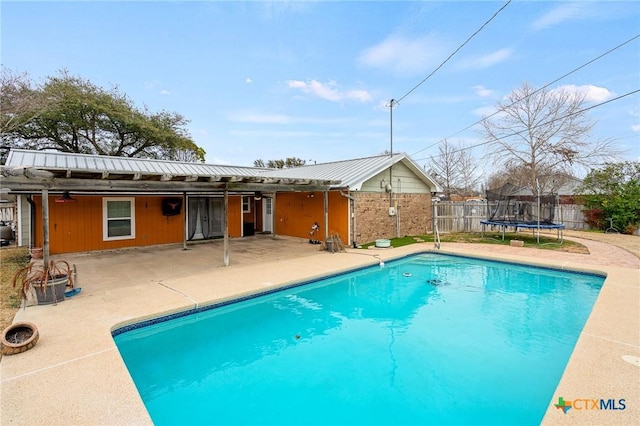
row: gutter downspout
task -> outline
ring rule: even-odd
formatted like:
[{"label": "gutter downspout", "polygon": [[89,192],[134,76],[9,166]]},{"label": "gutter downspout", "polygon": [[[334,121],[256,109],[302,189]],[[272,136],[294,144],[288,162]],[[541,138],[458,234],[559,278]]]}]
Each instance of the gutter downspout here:
[{"label": "gutter downspout", "polygon": [[42,191],[42,207],[43,241],[43,252],[44,270],[46,273],[49,263],[50,249],[49,226],[49,194],[48,189],[44,188]]},{"label": "gutter downspout", "polygon": [[354,197],[348,194],[348,191],[346,194],[340,190],[339,192],[341,196],[345,197],[352,201],[353,208],[352,213],[351,215],[353,219],[352,238],[352,244],[353,248],[357,248],[356,235],[356,213],[357,199]]},{"label": "gutter downspout", "polygon": [[35,241],[35,221],[36,215],[35,211],[36,207],[35,203],[32,198],[32,194],[28,194],[25,198],[30,206],[30,218],[29,241],[29,249],[33,248]]}]

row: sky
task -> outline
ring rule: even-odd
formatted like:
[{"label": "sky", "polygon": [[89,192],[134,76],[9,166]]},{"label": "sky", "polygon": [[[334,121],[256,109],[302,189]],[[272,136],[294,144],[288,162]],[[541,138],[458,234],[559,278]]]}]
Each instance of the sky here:
[{"label": "sky", "polygon": [[[1,1],[1,60],[2,66],[18,73],[25,72],[38,83],[64,69],[106,89],[116,86],[139,107],[177,112],[190,120],[188,129],[195,143],[206,150],[206,163],[252,166],[254,161],[298,157],[310,164],[377,155],[390,150],[407,153],[421,166],[427,165],[443,139],[472,146],[483,141],[480,125],[473,125],[524,83],[540,88],[640,34],[640,1],[513,1],[447,61],[456,50],[507,2],[503,1],[368,1],[274,1],[230,2],[216,1],[45,1]],[[640,37],[548,86],[586,94],[589,118],[596,122],[591,139],[612,138],[625,160],[640,160],[640,93],[623,96],[640,88]],[[486,172],[493,166],[483,145],[470,150]],[[390,99],[400,100],[390,112]]]}]

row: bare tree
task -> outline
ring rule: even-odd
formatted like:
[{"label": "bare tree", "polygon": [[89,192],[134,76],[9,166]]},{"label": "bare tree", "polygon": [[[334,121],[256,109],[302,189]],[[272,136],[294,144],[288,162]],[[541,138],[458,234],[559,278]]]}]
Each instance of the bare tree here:
[{"label": "bare tree", "polygon": [[[497,189],[508,183],[518,187],[524,187],[529,188],[530,175],[530,171],[528,167],[510,167],[500,170],[494,170],[487,179],[486,184],[486,189]],[[539,168],[538,173],[538,179],[540,183],[541,193],[553,193],[557,192],[559,188],[571,181],[572,176],[561,172]]]},{"label": "bare tree", "polygon": [[477,191],[482,177],[479,172],[476,158],[472,156],[470,151],[467,149],[461,148],[458,162],[460,170],[460,181],[459,186],[463,192],[464,196],[474,195]]},{"label": "bare tree", "polygon": [[447,198],[454,194],[465,196],[473,193],[479,183],[480,177],[477,173],[477,166],[476,161],[466,147],[461,143],[452,143],[445,139],[439,145],[439,153],[435,156],[431,156],[431,165],[428,172],[442,187]]},{"label": "bare tree", "polygon": [[488,156],[492,158],[496,166],[524,177],[522,184],[528,188],[536,195],[540,192],[549,192],[555,184],[556,177],[562,175],[573,175],[577,167],[588,168],[596,164],[615,159],[617,154],[610,139],[598,140],[590,143],[589,136],[595,123],[588,118],[585,109],[585,96],[562,90],[538,90],[525,83],[519,88],[513,91],[504,101],[497,104],[497,114],[483,121],[484,132],[490,152]]}]

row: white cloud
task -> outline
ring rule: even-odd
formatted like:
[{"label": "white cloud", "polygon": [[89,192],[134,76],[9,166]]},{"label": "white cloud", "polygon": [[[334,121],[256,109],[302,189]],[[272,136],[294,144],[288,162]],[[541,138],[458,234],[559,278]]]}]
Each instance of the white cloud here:
[{"label": "white cloud", "polygon": [[509,58],[512,54],[513,50],[508,48],[504,48],[484,55],[464,58],[455,66],[459,69],[484,69],[495,65]]},{"label": "white cloud", "polygon": [[472,114],[477,116],[480,117],[487,117],[495,113],[497,111],[496,110],[495,106],[484,106],[472,110]]},{"label": "white cloud", "polygon": [[538,30],[549,28],[549,27],[563,23],[563,22],[572,20],[583,19],[591,15],[589,12],[590,5],[583,2],[569,2],[561,4],[534,21],[531,25],[533,29]]},{"label": "white cloud", "polygon": [[144,82],[144,85],[145,89],[150,90],[152,90],[160,86],[161,84],[162,83],[158,80],[152,80]]},{"label": "white cloud", "polygon": [[495,92],[494,90],[488,89],[486,88],[482,85],[477,85],[472,88],[477,96],[484,97],[488,97],[492,96]]},{"label": "white cloud", "polygon": [[396,35],[391,35],[377,45],[366,49],[361,53],[358,59],[360,63],[368,67],[386,69],[398,74],[411,74],[422,73],[433,68],[437,63],[445,58],[445,54],[449,48],[448,44],[433,35],[427,35],[419,38],[411,39],[406,38]]},{"label": "white cloud", "polygon": [[286,138],[309,138],[316,135],[316,133],[307,131],[297,131],[275,130],[232,130],[228,133],[234,136],[252,138],[257,138],[263,140],[268,137],[277,139]]},{"label": "white cloud", "polygon": [[171,94],[169,90],[161,88],[163,87],[163,83],[159,80],[151,80],[149,81],[144,82],[144,86],[146,90],[154,91],[162,95],[169,95]]},{"label": "white cloud", "polygon": [[346,100],[354,100],[362,103],[371,102],[373,97],[365,90],[340,90],[335,81],[330,81],[327,83],[323,83],[316,80],[303,81],[297,80],[289,80],[287,83],[289,88],[297,89],[306,94],[318,97],[327,100],[335,102]]},{"label": "white cloud", "polygon": [[207,164],[222,165],[228,165],[231,163],[230,162],[221,158],[217,157],[212,157],[206,156],[206,162]]},{"label": "white cloud", "polygon": [[573,85],[564,85],[550,91],[551,94],[558,93],[565,93],[572,94],[576,96],[584,96],[584,101],[594,103],[606,101],[612,97],[613,93],[606,88],[593,85],[583,85],[579,86]]},{"label": "white cloud", "polygon": [[249,123],[262,124],[289,124],[293,121],[290,116],[277,114],[263,114],[251,112],[234,112],[229,115],[228,118],[230,121],[237,122]]},{"label": "white cloud", "polygon": [[245,80],[245,83],[249,84],[253,82],[254,81],[250,78],[248,76]]},{"label": "white cloud", "polygon": [[[640,110],[630,110],[629,113],[631,116],[636,117],[640,117]],[[640,132],[640,124],[635,124],[631,126],[632,131],[636,132]]]},{"label": "white cloud", "polygon": [[330,125],[349,123],[355,121],[352,119],[347,117],[331,118],[305,117],[296,117],[288,115],[278,114],[264,114],[259,112],[242,110],[230,113],[227,117],[228,120],[234,122],[260,124],[332,124]]}]

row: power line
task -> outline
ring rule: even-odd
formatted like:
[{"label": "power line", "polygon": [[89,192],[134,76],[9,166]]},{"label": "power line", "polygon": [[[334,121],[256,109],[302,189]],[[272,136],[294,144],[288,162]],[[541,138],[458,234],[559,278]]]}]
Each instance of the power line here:
[{"label": "power line", "polygon": [[[603,53],[589,61],[570,71],[543,86],[524,97],[504,107],[504,108],[508,108],[524,100],[545,89],[551,85],[574,73],[598,60],[640,37],[640,33],[616,46]],[[488,118],[492,117],[500,112],[499,110],[487,116],[486,116],[462,129],[442,139],[437,142],[419,150],[410,155],[412,156],[440,144],[444,140],[453,137],[481,123]]]},{"label": "power line", "polygon": [[[640,88],[624,94],[577,111],[553,119],[522,130],[520,131],[509,134],[487,141],[472,145],[448,152],[450,154],[459,152],[485,145],[493,143],[497,141],[523,133],[564,119],[587,111],[621,99],[640,92]],[[414,159],[414,161],[420,161],[429,159],[429,157],[423,157],[425,158]],[[437,155],[434,157],[438,157],[441,155]]]},{"label": "power line", "polygon": [[510,4],[512,0],[508,0],[498,11],[494,13],[492,17],[488,20],[477,30],[470,36],[452,53],[435,69],[426,77],[416,85],[403,96],[396,100],[391,99],[390,106],[392,108],[394,104],[397,105],[410,94],[425,82],[439,70],[443,66],[460,50],[473,38],[481,31],[503,10]]}]

